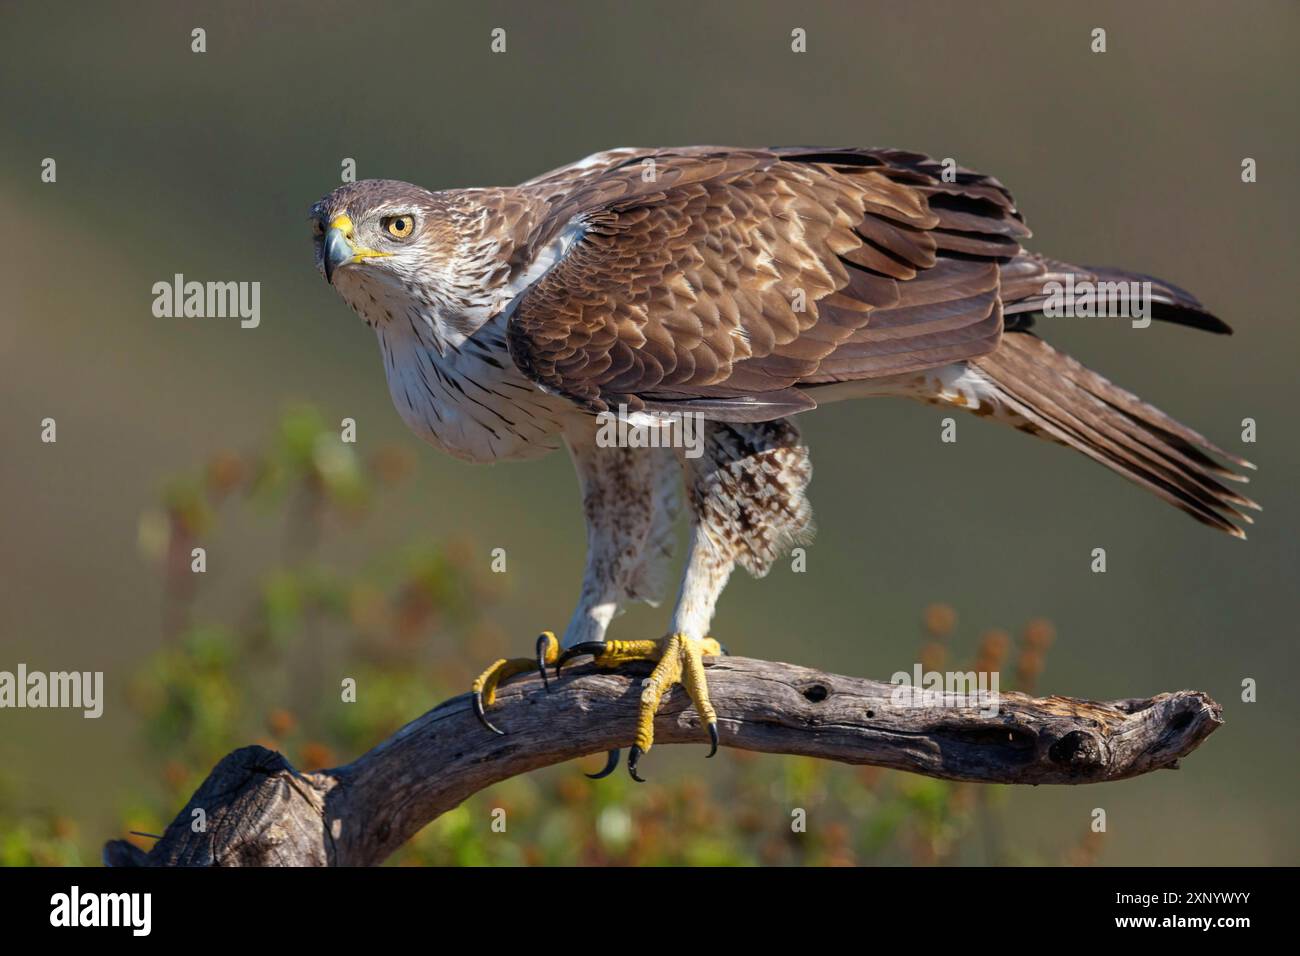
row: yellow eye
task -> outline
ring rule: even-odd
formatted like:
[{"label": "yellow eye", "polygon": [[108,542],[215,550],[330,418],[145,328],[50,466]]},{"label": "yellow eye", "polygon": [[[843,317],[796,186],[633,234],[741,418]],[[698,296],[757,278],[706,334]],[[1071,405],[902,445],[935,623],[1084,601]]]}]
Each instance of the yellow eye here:
[{"label": "yellow eye", "polygon": [[413,217],[409,215],[401,215],[388,217],[384,220],[383,225],[387,232],[394,238],[403,239],[407,237],[412,233],[414,224]]}]

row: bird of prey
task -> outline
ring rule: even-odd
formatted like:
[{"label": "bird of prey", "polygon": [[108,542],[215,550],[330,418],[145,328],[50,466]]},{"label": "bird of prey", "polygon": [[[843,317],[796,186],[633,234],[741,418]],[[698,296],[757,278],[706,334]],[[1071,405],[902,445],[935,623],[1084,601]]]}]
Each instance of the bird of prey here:
[{"label": "bird of prey", "polygon": [[[408,426],[429,443],[463,460],[487,462],[534,457],[566,444],[580,479],[589,550],[577,606],[561,639],[544,631],[535,657],[496,661],[474,684],[474,703],[485,726],[498,684],[513,675],[591,654],[599,667],[650,659],[628,765],[632,777],[653,741],[653,719],[663,694],[683,682],[716,751],[719,734],[701,660],[722,650],[708,634],[716,602],[736,564],[761,578],[784,551],[810,535],[810,458],[793,418],[829,401],[892,395],[961,408],[1080,451],[1215,529],[1240,537],[1254,503],[1224,482],[1247,480],[1231,466],[1254,467],[1049,345],[1034,332],[1035,322],[1105,284],[1147,283],[1150,317],[1217,333],[1231,331],[1190,294],[1168,282],[1121,270],[1070,265],[1021,248],[1030,233],[1008,190],[991,177],[895,148],[624,148],[601,152],[513,187],[430,191],[401,181],[375,180],[344,184],[311,208],[316,267],[377,334],[392,400]],[[689,550],[666,638],[606,641],[607,626],[625,602],[661,598],[679,503],[690,513]],[[653,428],[686,415],[701,424],[702,454],[601,440],[600,419],[611,413]],[[618,765],[617,749],[600,775]]]}]

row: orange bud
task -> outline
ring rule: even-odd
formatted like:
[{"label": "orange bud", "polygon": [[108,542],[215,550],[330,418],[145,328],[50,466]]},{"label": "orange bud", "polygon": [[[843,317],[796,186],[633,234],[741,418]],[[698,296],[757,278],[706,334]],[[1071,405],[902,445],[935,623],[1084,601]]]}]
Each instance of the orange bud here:
[{"label": "orange bud", "polygon": [[950,605],[939,603],[933,603],[926,608],[923,615],[924,625],[931,636],[937,638],[944,638],[951,634],[956,624],[956,612]]},{"label": "orange bud", "polygon": [[1053,624],[1045,618],[1035,618],[1028,622],[1024,628],[1023,637],[1025,644],[1032,648],[1042,651],[1051,646],[1055,638],[1055,629]]}]

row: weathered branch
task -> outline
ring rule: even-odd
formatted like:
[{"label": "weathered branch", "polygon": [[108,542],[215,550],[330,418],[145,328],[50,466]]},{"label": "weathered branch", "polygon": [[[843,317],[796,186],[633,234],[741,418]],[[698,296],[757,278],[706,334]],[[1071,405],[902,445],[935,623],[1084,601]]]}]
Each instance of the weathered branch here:
[{"label": "weathered branch", "polygon": [[[412,722],[351,764],[331,770],[300,774],[279,754],[252,745],[224,757],[148,855],[125,841],[110,841],[103,854],[108,865],[363,865],[379,863],[429,822],[491,784],[541,767],[630,745],[643,669],[601,670],[574,666],[546,692],[536,675],[501,687],[491,719],[509,735],[495,736],[475,721],[467,694],[448,701]],[[888,767],[951,780],[1027,784],[1077,784],[1116,780],[1174,766],[1222,723],[1220,706],[1203,692],[1181,691],[1139,700],[1103,702],[1057,697],[1037,699],[1018,693],[1001,694],[997,715],[983,716],[978,707],[899,706],[891,701],[894,685],[757,660],[729,657],[709,661],[708,679],[725,746]],[[656,723],[656,744],[702,743],[703,733],[685,693],[677,687],[666,698]],[[192,827],[196,808],[204,811],[207,828],[196,833]]]}]

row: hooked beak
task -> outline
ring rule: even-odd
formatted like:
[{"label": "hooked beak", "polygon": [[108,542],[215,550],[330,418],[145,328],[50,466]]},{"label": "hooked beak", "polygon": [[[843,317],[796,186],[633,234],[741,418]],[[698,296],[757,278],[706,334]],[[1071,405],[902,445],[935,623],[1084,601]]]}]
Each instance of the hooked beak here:
[{"label": "hooked beak", "polygon": [[356,247],[352,242],[353,224],[348,215],[339,215],[332,220],[325,234],[323,242],[323,261],[326,280],[332,284],[334,274],[341,266],[352,264],[371,258],[386,257],[391,253]]},{"label": "hooked beak", "polygon": [[328,282],[332,284],[334,272],[343,265],[351,262],[353,257],[353,247],[344,232],[340,228],[332,227],[325,234],[323,250],[324,266],[325,275]]}]

